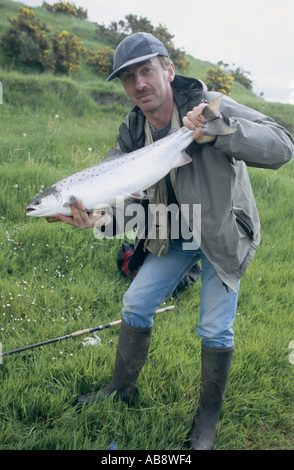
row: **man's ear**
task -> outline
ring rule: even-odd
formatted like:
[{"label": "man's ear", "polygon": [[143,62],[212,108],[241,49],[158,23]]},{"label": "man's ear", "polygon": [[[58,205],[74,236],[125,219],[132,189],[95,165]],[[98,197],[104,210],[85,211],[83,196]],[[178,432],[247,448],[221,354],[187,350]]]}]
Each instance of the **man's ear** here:
[{"label": "man's ear", "polygon": [[171,62],[168,68],[168,81],[171,82],[174,80],[175,76],[175,68],[173,63]]}]

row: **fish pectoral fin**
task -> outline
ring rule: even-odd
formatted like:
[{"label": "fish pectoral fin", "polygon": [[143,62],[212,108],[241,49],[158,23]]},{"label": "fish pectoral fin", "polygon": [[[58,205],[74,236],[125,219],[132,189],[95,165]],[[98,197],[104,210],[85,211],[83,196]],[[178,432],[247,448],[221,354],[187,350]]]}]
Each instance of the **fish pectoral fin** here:
[{"label": "fish pectoral fin", "polygon": [[76,203],[77,199],[74,195],[71,195],[67,202],[66,201],[63,205],[63,207],[66,207],[70,205],[71,204]]},{"label": "fish pectoral fin", "polygon": [[71,195],[68,201],[63,204],[63,207],[66,207],[72,204],[74,204],[77,208],[79,210],[85,212],[90,212],[89,210],[85,208],[86,209],[82,209],[82,208],[77,206],[77,200],[76,196],[72,195]]},{"label": "fish pectoral fin", "polygon": [[188,164],[192,161],[192,158],[184,151],[182,151],[179,156],[179,158],[173,166],[172,168],[176,168]]},{"label": "fish pectoral fin", "polygon": [[146,193],[143,192],[145,191],[138,191],[133,193],[129,196],[132,198],[139,199],[149,200],[150,199],[150,195],[149,197]]}]

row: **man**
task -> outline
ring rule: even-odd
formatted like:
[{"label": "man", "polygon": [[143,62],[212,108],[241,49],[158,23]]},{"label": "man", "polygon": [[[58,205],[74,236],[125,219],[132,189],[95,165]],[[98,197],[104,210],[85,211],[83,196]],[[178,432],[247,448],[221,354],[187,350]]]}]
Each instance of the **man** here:
[{"label": "man", "polygon": [[[202,341],[202,380],[199,405],[189,437],[190,447],[196,449],[214,449],[218,421],[225,396],[233,351],[234,341],[232,328],[236,312],[239,282],[252,259],[260,242],[260,227],[258,214],[245,165],[276,169],[291,159],[294,152],[293,140],[288,132],[269,118],[238,103],[223,95],[221,107],[221,118],[236,131],[232,134],[220,136],[206,136],[203,130],[205,119],[202,114],[204,108],[220,93],[208,92],[206,86],[200,80],[176,76],[174,67],[163,44],[152,35],[144,33],[136,33],[123,40],[115,50],[113,71],[108,80],[119,77],[126,93],[135,106],[121,126],[118,141],[120,152],[130,152],[166,135],[170,129],[179,128],[183,125],[194,131],[194,141],[186,151],[192,159],[192,163],[173,170],[148,191],[149,203],[160,204],[176,203],[180,209],[182,204],[201,204],[201,246],[188,245],[181,237],[177,239],[146,239],[137,244],[138,258],[145,258],[142,266],[123,299],[122,322],[117,350],[114,374],[109,384],[98,392],[79,397],[79,403],[91,403],[113,393],[125,401],[131,400],[137,392],[136,380],[148,356],[154,314],[164,299],[170,295],[178,283],[194,264],[201,259],[202,271],[201,275],[200,314],[198,333]],[[72,206],[73,217],[57,216],[60,220],[81,228],[108,227],[112,217],[106,213],[98,217],[85,212],[81,200],[76,206]],[[113,156],[118,150],[111,150],[108,156]]]}]

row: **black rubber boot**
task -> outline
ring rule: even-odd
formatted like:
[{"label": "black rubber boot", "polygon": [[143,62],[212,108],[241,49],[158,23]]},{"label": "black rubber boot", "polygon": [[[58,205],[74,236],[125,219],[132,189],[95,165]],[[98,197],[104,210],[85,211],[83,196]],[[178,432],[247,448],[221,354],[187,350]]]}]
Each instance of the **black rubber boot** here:
[{"label": "black rubber boot", "polygon": [[210,348],[202,345],[202,352],[201,356],[202,362],[202,383],[200,393],[200,400],[198,409],[194,419],[192,428],[189,436],[190,448],[194,450],[211,450],[214,448],[218,422],[225,397],[233,352],[233,347],[227,348]]},{"label": "black rubber boot", "polygon": [[148,328],[142,328],[132,327],[122,320],[116,356],[114,372],[113,376],[109,384],[104,387],[100,391],[81,396],[77,399],[77,403],[82,404],[89,404],[94,402],[103,400],[105,397],[114,393],[116,397],[126,402],[130,402],[133,397],[137,394],[137,388],[136,384],[138,376],[142,368],[146,361],[150,344],[152,327]]}]

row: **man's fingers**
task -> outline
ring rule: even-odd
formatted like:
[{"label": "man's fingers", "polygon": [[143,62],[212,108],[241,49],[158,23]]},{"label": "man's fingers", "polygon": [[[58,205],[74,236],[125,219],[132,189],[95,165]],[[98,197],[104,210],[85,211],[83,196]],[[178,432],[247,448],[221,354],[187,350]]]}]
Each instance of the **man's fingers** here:
[{"label": "man's fingers", "polygon": [[61,221],[65,223],[81,229],[86,229],[95,227],[94,225],[100,226],[107,225],[111,223],[111,216],[106,212],[104,210],[92,212],[87,212],[82,202],[79,200],[74,203],[70,205],[72,214],[72,216],[67,216],[60,214],[55,214],[54,221]]},{"label": "man's fingers", "polygon": [[[205,103],[201,103],[199,106],[192,108],[194,109],[188,112],[186,117],[183,118],[183,122],[186,127],[192,130],[194,130],[197,128],[203,128],[203,127],[205,123],[205,118],[202,114],[203,110],[207,105]],[[199,130],[199,136],[202,136],[202,134]],[[195,139],[197,136],[197,134],[195,134]]]},{"label": "man's fingers", "polygon": [[77,227],[78,225],[75,218],[71,216],[66,216],[62,214],[56,213],[54,218],[48,218],[47,217],[48,222],[52,222],[48,219],[54,219],[53,222],[58,221],[60,221],[67,224]]},{"label": "man's fingers", "polygon": [[94,224],[90,219],[88,214],[81,201],[77,201],[70,205],[72,216],[66,216],[62,214],[57,213],[51,218],[47,218],[48,222],[60,221],[73,226],[78,227],[82,229],[91,228]]}]

